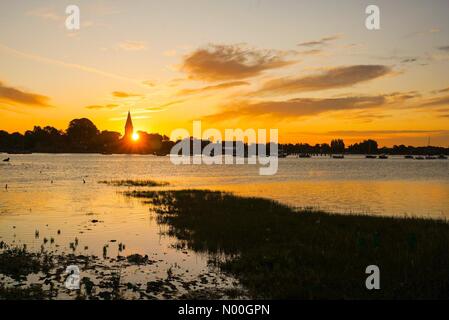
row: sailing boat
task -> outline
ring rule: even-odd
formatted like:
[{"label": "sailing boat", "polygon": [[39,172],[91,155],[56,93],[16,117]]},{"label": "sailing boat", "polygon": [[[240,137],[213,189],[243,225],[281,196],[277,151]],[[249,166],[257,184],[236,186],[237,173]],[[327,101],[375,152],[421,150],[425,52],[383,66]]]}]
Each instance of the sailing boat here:
[{"label": "sailing boat", "polygon": [[371,146],[369,143],[369,148],[368,153],[365,157],[365,158],[370,159],[376,159],[377,157],[376,155],[372,155],[371,152]]},{"label": "sailing boat", "polygon": [[[437,159],[436,157],[429,154],[424,158],[427,160],[433,160]],[[430,148],[430,135],[428,138],[428,148]]]}]

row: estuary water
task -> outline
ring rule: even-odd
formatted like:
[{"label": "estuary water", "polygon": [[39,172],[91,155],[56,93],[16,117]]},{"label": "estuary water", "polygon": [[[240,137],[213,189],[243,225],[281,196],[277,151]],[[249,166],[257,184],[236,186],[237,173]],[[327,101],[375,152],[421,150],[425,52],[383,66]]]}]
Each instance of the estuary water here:
[{"label": "estuary water", "polygon": [[[0,158],[11,157],[10,163],[0,162],[0,240],[18,245],[27,244],[28,248],[39,250],[44,238],[55,238],[54,252],[70,252],[70,244],[77,237],[79,250],[100,256],[105,244],[109,244],[109,255],[118,255],[116,243],[126,244],[125,255],[136,253],[145,254],[159,262],[153,273],[163,273],[174,265],[187,272],[193,277],[208,271],[207,256],[186,250],[180,250],[175,247],[176,240],[164,234],[164,227],[156,222],[154,213],[141,200],[124,196],[122,192],[136,187],[116,187],[98,183],[102,180],[151,179],[170,183],[164,189],[177,189],[194,188],[230,191],[239,195],[271,198],[298,208],[311,208],[341,213],[356,213],[374,215],[403,216],[414,216],[445,219],[449,217],[449,160],[412,160],[401,157],[391,157],[387,159],[366,159],[362,156],[348,156],[344,159],[332,159],[328,157],[315,157],[302,159],[290,157],[279,159],[279,168],[277,174],[272,176],[259,176],[260,165],[173,165],[168,157],[144,155],[52,154],[4,155]],[[134,280],[139,275],[132,275]]]}]

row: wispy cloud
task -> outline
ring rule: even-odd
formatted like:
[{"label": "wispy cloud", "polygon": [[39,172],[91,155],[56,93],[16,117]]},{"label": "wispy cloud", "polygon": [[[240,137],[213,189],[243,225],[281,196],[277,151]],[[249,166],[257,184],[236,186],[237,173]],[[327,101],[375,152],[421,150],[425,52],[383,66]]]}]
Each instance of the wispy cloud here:
[{"label": "wispy cloud", "polygon": [[133,84],[143,85],[140,80],[138,80],[119,75],[90,67],[74,63],[65,62],[60,60],[48,58],[37,55],[24,52],[15,49],[2,44],[0,44],[0,49],[8,52],[20,57],[35,61],[59,66],[70,69],[74,69],[83,71],[88,73],[95,74],[113,79],[125,81],[135,83]]},{"label": "wispy cloud", "polygon": [[439,93],[442,93],[449,92],[449,87],[445,88],[442,89],[436,91]]},{"label": "wispy cloud", "polygon": [[181,90],[176,94],[181,95],[197,94],[207,92],[219,90],[222,90],[234,87],[246,85],[249,85],[249,83],[245,81],[233,81],[231,82],[227,82],[216,85],[207,86],[195,89],[185,89]]},{"label": "wispy cloud", "polygon": [[260,75],[264,71],[284,67],[296,62],[285,59],[288,53],[274,50],[261,50],[248,48],[243,45],[209,45],[208,47],[198,49],[191,53],[185,57],[180,70],[186,73],[190,79],[210,81],[231,80],[248,78]]},{"label": "wispy cloud", "polygon": [[142,82],[145,86],[151,87],[155,87],[156,85],[157,84],[153,81],[149,80],[146,80]]},{"label": "wispy cloud", "polygon": [[169,57],[173,57],[177,55],[177,51],[173,49],[174,50],[167,50],[163,52],[163,55]]},{"label": "wispy cloud", "polygon": [[174,101],[170,101],[161,105],[160,107],[162,108],[166,108],[173,105],[178,104],[185,102],[185,100],[172,100]]},{"label": "wispy cloud", "polygon": [[330,135],[351,136],[365,136],[370,135],[374,136],[381,135],[402,135],[406,134],[419,135],[429,135],[427,134],[444,135],[449,134],[449,130],[362,130],[358,131],[352,130],[339,130],[335,131],[329,131],[326,133]]},{"label": "wispy cloud", "polygon": [[[449,106],[449,96],[445,96],[441,97],[433,98],[422,104],[422,106],[442,106],[446,105]],[[444,88],[442,92],[446,92],[444,90]]]},{"label": "wispy cloud", "polygon": [[406,37],[423,36],[429,35],[436,34],[442,31],[440,30],[442,29],[435,27],[434,27],[427,30],[414,32],[407,34]]},{"label": "wispy cloud", "polygon": [[147,47],[146,43],[143,41],[135,41],[127,40],[119,43],[119,48],[125,51],[138,51],[145,50]]},{"label": "wispy cloud", "polygon": [[58,14],[53,8],[37,8],[27,12],[26,15],[29,16],[40,18],[45,20],[56,21],[62,21],[64,20],[64,16],[62,14]]},{"label": "wispy cloud", "polygon": [[299,43],[298,46],[303,47],[308,47],[323,46],[342,38],[342,36],[341,34],[337,34],[335,35],[324,37],[318,40],[305,42]]},{"label": "wispy cloud", "polygon": [[[133,118],[135,118],[135,115],[146,114],[154,113],[159,112],[165,111],[167,109],[160,107],[146,107],[148,108],[140,109],[134,109],[131,111],[133,115]],[[122,113],[123,115],[127,115],[128,111]]]},{"label": "wispy cloud", "polygon": [[286,94],[302,92],[323,90],[346,87],[377,78],[388,74],[393,71],[390,67],[383,65],[356,65],[352,66],[348,66],[333,68],[319,74],[296,78],[287,77],[271,80],[265,83],[261,89],[256,92],[256,94]]},{"label": "wispy cloud", "polygon": [[[111,121],[123,121],[127,119],[127,117],[125,116],[121,117],[115,117],[108,119]],[[151,118],[151,116],[143,115],[136,115],[138,116],[133,116],[133,119],[147,119]]]},{"label": "wispy cloud", "polygon": [[13,87],[7,86],[0,82],[0,102],[12,103],[13,104],[24,105],[36,107],[49,107],[49,98],[46,96],[21,90]]},{"label": "wispy cloud", "polygon": [[299,54],[306,56],[314,56],[323,55],[324,53],[325,52],[321,49],[312,49],[308,50],[300,51]]},{"label": "wispy cloud", "polygon": [[326,112],[339,111],[344,111],[380,107],[386,103],[386,98],[383,96],[366,96],[364,97],[347,97],[335,98],[315,99],[309,98],[293,99],[285,101],[265,101],[259,102],[241,101],[229,106],[223,108],[223,111],[212,115],[206,116],[205,119],[215,121],[223,121],[243,117],[248,117],[252,118],[260,116],[269,116],[275,118],[293,118],[318,115]]},{"label": "wispy cloud", "polygon": [[91,105],[84,107],[87,109],[95,110],[102,109],[114,109],[118,107],[120,105],[116,104],[109,104],[105,105]]},{"label": "wispy cloud", "polygon": [[111,93],[114,97],[121,98],[139,97],[143,97],[142,96],[141,94],[125,92],[121,91],[115,91]]}]

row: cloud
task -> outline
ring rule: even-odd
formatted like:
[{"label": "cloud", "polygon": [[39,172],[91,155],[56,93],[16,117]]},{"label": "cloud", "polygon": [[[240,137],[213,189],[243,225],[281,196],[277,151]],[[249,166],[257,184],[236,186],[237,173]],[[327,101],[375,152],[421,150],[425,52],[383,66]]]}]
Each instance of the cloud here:
[{"label": "cloud", "polygon": [[142,96],[141,94],[131,93],[120,91],[115,91],[111,93],[114,97],[121,98],[137,97],[141,97]]},{"label": "cloud", "polygon": [[391,117],[391,115],[380,112],[376,109],[375,112],[369,112],[366,110],[361,110],[359,111],[355,111],[355,112],[348,115],[347,119],[355,119],[365,123],[369,123],[375,120],[383,119]]},{"label": "cloud", "polygon": [[403,58],[405,59],[401,60],[401,63],[405,64],[408,63],[413,63],[418,61],[418,58],[412,57],[414,58]]},{"label": "cloud", "polygon": [[70,69],[80,70],[88,73],[95,74],[110,78],[124,81],[131,82],[135,84],[142,85],[140,80],[133,79],[101,70],[86,66],[82,65],[44,57],[29,53],[20,51],[2,44],[0,42],[0,50],[3,50],[23,58],[35,61],[59,66]]},{"label": "cloud", "polygon": [[421,97],[421,94],[417,91],[410,91],[406,92],[395,92],[387,94],[384,96],[390,98],[391,102],[396,103],[398,103],[405,102],[405,101]]},{"label": "cloud", "polygon": [[448,134],[449,130],[362,130],[358,131],[352,130],[340,130],[336,131],[329,131],[326,133],[331,135],[350,136],[361,136],[374,135],[372,136],[379,135],[399,135],[410,134],[414,135],[443,134]]},{"label": "cloud", "polygon": [[449,44],[448,46],[443,46],[437,48],[440,50],[449,52]]},{"label": "cloud", "polygon": [[146,43],[143,41],[133,41],[127,40],[120,43],[119,44],[119,48],[126,51],[138,51],[145,50],[146,48]]},{"label": "cloud", "polygon": [[49,98],[46,96],[34,93],[27,92],[16,88],[6,86],[0,81],[0,102],[32,106],[37,107],[49,107],[50,105],[48,104]]},{"label": "cloud", "polygon": [[177,51],[173,49],[174,50],[167,50],[163,52],[163,55],[169,57],[173,57],[177,55]]},{"label": "cloud", "polygon": [[449,92],[449,87],[439,90],[438,89],[438,93],[442,93]]},{"label": "cloud", "polygon": [[143,81],[142,83],[147,86],[150,87],[155,87],[156,85],[156,83],[155,82],[150,80],[145,80],[147,81]]},{"label": "cloud", "polygon": [[315,41],[311,41],[307,42],[299,43],[298,46],[305,47],[323,46],[329,44],[329,43],[339,39],[342,38],[342,35],[338,34],[337,35],[327,36],[329,37],[324,37],[320,39]]},{"label": "cloud", "polygon": [[192,79],[197,80],[213,81],[243,79],[260,75],[263,71],[284,67],[292,64],[296,61],[286,61],[287,52],[271,50],[260,50],[247,48],[242,45],[209,45],[208,47],[198,49],[186,56],[185,56],[180,70],[184,72]]},{"label": "cloud", "polygon": [[354,65],[334,68],[326,71],[320,74],[296,78],[287,77],[271,80],[265,83],[263,87],[255,93],[286,94],[301,92],[324,90],[350,86],[386,75],[392,72],[391,68],[383,65]]},{"label": "cloud", "polygon": [[177,104],[185,102],[185,100],[173,100],[175,101],[170,101],[161,105],[160,108],[165,108],[171,106],[175,104]]},{"label": "cloud", "polygon": [[230,88],[238,86],[249,85],[249,83],[244,81],[231,81],[233,82],[229,82],[221,83],[217,85],[213,85],[200,88],[196,89],[185,89],[181,90],[176,94],[181,95],[185,95],[201,93],[218,90],[221,90]]},{"label": "cloud", "polygon": [[167,108],[159,107],[150,107],[146,108],[146,110],[141,112],[142,113],[150,113],[161,112],[167,110]]},{"label": "cloud", "polygon": [[[431,99],[427,102],[421,105],[424,106],[439,106],[448,105],[449,107],[449,96],[442,96],[444,97],[440,97],[432,99]],[[444,88],[443,91],[444,93]]]},{"label": "cloud", "polygon": [[45,20],[56,21],[61,21],[65,18],[63,16],[58,14],[54,9],[48,8],[38,8],[27,12],[26,15],[29,16],[37,17]]},{"label": "cloud", "polygon": [[87,109],[114,109],[118,107],[118,105],[116,104],[109,104],[105,105],[91,105],[84,107]]},{"label": "cloud", "polygon": [[[136,115],[138,116],[133,116],[133,119],[150,119],[151,117],[152,116],[142,115]],[[123,117],[116,117],[108,119],[111,121],[123,121],[127,119],[127,117],[125,116]]]},{"label": "cloud", "polygon": [[320,49],[309,49],[311,50],[306,50],[298,52],[302,55],[307,56],[315,56],[324,54],[324,51]]},{"label": "cloud", "polygon": [[434,27],[427,30],[415,32],[408,34],[404,37],[406,37],[423,36],[435,34],[441,32],[441,29],[436,27]]},{"label": "cloud", "polygon": [[[165,111],[167,109],[165,109],[158,107],[147,107],[149,108],[139,109],[133,109],[132,112],[133,118],[137,115],[147,114],[152,113]],[[128,111],[127,111],[120,113],[126,117],[128,113]]]},{"label": "cloud", "polygon": [[431,60],[429,56],[427,54],[422,56],[414,56],[402,55],[392,54],[394,55],[389,55],[373,56],[373,58],[383,60],[387,60],[393,63],[395,63],[400,64],[405,66],[414,64],[415,65],[426,66]]},{"label": "cloud", "polygon": [[285,101],[270,101],[254,102],[244,101],[238,102],[231,106],[224,109],[219,113],[207,116],[206,119],[216,121],[220,121],[242,117],[250,117],[265,116],[286,118],[312,116],[327,112],[364,109],[379,107],[386,103],[386,98],[383,96],[366,96],[364,97],[347,97],[335,98],[315,99],[307,98],[293,99]]}]

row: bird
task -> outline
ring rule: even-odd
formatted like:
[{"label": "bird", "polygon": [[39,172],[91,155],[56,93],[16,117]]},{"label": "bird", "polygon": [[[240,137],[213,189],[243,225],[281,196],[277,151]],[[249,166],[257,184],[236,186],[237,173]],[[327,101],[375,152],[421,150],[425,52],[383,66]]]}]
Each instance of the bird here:
[{"label": "bird", "polygon": [[8,184],[5,184],[5,189],[8,189]]},{"label": "bird", "polygon": [[84,185],[86,182],[84,178],[83,181]]},{"label": "bird", "polygon": [[3,158],[3,162],[9,162],[10,160],[9,156],[8,158],[4,159]]}]

